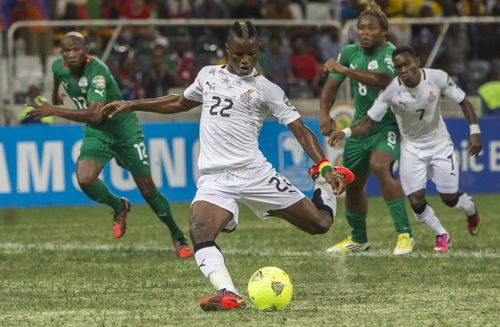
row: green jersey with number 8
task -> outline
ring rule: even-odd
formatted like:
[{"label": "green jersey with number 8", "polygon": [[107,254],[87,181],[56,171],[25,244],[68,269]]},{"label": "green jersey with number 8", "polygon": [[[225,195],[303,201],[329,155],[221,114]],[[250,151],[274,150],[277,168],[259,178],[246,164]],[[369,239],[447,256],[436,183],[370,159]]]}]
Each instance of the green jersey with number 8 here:
[{"label": "green jersey with number 8", "polygon": [[[396,47],[392,43],[386,42],[383,48],[375,50],[372,54],[367,53],[360,47],[358,43],[345,46],[339,55],[338,62],[342,65],[349,68],[361,71],[384,73],[392,77],[396,76],[393,65],[392,58],[392,53]],[[351,86],[354,97],[355,109],[355,113],[353,123],[362,119],[370,108],[381,91],[382,90],[376,87],[367,86],[351,79]],[[394,115],[391,111],[388,111],[384,118],[379,122],[377,122],[375,126],[368,134],[376,133],[382,126],[397,124]],[[334,78],[340,81],[344,80],[346,76],[338,73],[331,73],[330,77]]]},{"label": "green jersey with number 8", "polygon": [[[86,109],[89,102],[101,102],[106,103],[123,100],[117,83],[106,65],[96,57],[88,56],[86,60],[80,76],[71,74],[70,68],[65,64],[63,59],[59,58],[54,61],[52,65],[52,71],[54,75],[60,82],[66,92],[79,110]],[[99,134],[104,133],[102,137],[111,137],[117,141],[126,142],[130,135],[142,134],[137,117],[135,113],[122,113],[110,119],[105,116],[99,124],[86,124],[85,129],[94,129],[93,134]]]}]

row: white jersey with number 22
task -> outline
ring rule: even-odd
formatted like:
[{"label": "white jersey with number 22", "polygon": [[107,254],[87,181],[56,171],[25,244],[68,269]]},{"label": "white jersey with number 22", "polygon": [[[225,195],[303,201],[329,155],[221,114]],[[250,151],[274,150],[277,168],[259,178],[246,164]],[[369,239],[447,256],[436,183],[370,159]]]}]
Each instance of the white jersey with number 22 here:
[{"label": "white jersey with number 22", "polygon": [[207,172],[262,163],[267,161],[258,146],[258,137],[265,118],[270,114],[276,117],[281,124],[287,125],[300,118],[300,113],[291,105],[282,89],[254,70],[252,74],[244,76],[239,76],[228,71],[227,66],[211,65],[201,69],[193,83],[184,92],[184,98],[203,103],[200,121],[200,155],[198,159],[198,168],[203,172]]}]

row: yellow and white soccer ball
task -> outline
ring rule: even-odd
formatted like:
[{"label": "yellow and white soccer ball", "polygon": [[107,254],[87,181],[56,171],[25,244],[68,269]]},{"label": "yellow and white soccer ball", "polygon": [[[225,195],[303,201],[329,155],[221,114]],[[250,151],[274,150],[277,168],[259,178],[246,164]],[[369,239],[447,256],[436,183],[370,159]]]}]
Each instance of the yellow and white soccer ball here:
[{"label": "yellow and white soccer ball", "polygon": [[254,306],[259,310],[268,311],[280,310],[286,307],[289,303],[293,294],[293,286],[289,276],[286,272],[279,268],[270,266],[261,268],[253,274],[248,283],[248,294]]}]

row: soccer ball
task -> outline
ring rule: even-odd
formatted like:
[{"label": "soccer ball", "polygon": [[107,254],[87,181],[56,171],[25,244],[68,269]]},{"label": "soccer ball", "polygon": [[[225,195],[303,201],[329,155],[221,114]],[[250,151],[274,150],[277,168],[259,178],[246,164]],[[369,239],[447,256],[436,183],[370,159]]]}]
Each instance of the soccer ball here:
[{"label": "soccer ball", "polygon": [[293,291],[293,287],[289,275],[284,271],[276,267],[262,267],[253,274],[248,283],[248,294],[254,306],[259,310],[268,311],[280,310],[286,307],[289,303],[292,297]]}]

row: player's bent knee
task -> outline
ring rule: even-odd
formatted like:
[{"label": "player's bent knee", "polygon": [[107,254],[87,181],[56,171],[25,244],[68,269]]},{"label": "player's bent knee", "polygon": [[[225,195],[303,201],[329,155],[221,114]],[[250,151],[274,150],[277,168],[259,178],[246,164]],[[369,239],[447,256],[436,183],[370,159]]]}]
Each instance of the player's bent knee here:
[{"label": "player's bent knee", "polygon": [[319,219],[316,220],[316,223],[310,226],[310,230],[306,231],[310,234],[313,235],[325,234],[329,231],[332,224],[333,220],[329,215],[330,214],[324,213],[326,214],[321,215]]},{"label": "player's bent knee", "polygon": [[79,174],[77,174],[77,178],[78,184],[82,190],[89,187],[94,183],[96,179],[91,175]]}]

